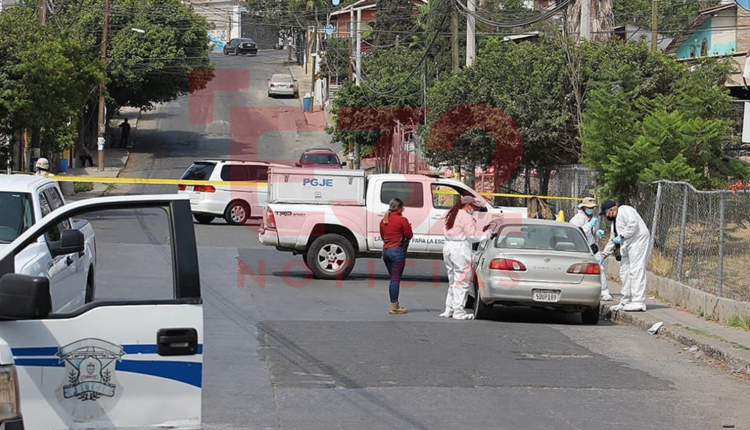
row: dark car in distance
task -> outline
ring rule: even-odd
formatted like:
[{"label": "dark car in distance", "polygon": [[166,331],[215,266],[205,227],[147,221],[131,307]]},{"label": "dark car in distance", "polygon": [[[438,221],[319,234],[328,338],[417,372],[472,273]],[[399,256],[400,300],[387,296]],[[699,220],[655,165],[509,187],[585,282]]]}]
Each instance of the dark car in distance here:
[{"label": "dark car in distance", "polygon": [[232,39],[224,46],[223,51],[223,55],[229,55],[229,53],[233,53],[235,55],[244,55],[248,54],[257,55],[258,50],[257,45],[253,39],[247,38],[235,38],[237,39]]},{"label": "dark car in distance", "polygon": [[335,152],[327,148],[312,148],[304,151],[299,161],[295,163],[295,167],[312,168],[335,169],[342,169],[346,162],[342,163]]}]

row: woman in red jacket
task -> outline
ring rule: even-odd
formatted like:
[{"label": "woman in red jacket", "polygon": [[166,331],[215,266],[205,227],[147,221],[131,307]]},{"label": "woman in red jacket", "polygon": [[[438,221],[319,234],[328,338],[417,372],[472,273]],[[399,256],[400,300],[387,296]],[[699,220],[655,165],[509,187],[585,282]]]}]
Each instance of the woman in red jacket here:
[{"label": "woman in red jacket", "polygon": [[401,314],[408,313],[406,309],[400,306],[398,300],[401,278],[404,270],[406,257],[406,249],[410,239],[414,236],[411,227],[408,221],[403,215],[403,203],[399,198],[395,198],[390,201],[388,212],[384,214],[383,219],[380,224],[380,235],[383,241],[383,259],[390,276],[389,294],[390,294],[390,314]]}]

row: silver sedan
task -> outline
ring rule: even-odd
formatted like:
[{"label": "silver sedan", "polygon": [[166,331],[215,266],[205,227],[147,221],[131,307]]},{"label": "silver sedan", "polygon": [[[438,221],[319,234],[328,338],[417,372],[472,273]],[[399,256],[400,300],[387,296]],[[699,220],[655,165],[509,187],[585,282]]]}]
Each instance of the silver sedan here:
[{"label": "silver sedan", "polygon": [[598,324],[601,289],[600,267],[581,230],[571,223],[532,219],[525,219],[517,223],[509,223],[501,226],[495,237],[482,241],[473,256],[476,269],[472,289],[469,293],[472,299],[476,319],[487,318],[493,304],[554,308],[567,312],[581,312],[583,324]]},{"label": "silver sedan", "polygon": [[296,81],[291,74],[273,74],[268,81],[268,96],[271,97],[278,95],[292,96],[296,98],[299,97],[299,89]]}]

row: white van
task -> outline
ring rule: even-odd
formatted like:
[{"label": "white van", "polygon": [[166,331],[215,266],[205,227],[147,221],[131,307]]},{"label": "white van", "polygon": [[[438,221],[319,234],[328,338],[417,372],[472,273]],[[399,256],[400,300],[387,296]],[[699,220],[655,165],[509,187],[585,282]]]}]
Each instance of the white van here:
[{"label": "white van", "polygon": [[[222,160],[202,160],[194,162],[182,175],[181,179],[195,181],[210,181],[214,184],[198,185],[178,185],[178,194],[185,194],[189,195],[193,215],[196,220],[203,224],[211,223],[216,217],[223,217],[228,224],[239,225],[244,224],[251,218],[261,218],[267,194],[268,168],[272,166],[277,167],[288,167],[290,166],[260,161]],[[259,181],[265,184],[251,185],[221,185],[215,183],[227,181]]]}]

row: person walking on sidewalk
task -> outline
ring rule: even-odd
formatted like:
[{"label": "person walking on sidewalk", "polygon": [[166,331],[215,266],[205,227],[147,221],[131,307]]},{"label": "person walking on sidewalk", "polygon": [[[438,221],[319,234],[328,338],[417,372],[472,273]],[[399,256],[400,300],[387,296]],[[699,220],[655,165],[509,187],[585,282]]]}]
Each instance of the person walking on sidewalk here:
[{"label": "person walking on sidewalk", "polygon": [[413,235],[411,226],[407,219],[403,216],[403,201],[397,198],[393,198],[389,203],[389,209],[384,215],[380,225],[380,235],[383,241],[383,252],[382,256],[390,277],[389,289],[390,301],[390,314],[403,314],[407,313],[407,309],[400,306],[398,299],[400,290],[400,283],[406,263],[406,251],[409,242]]},{"label": "person walking on sidewalk", "polygon": [[438,316],[460,320],[472,320],[475,315],[466,313],[465,306],[472,275],[472,244],[479,242],[496,231],[496,220],[491,221],[487,228],[478,234],[476,226],[476,219],[472,216],[475,210],[483,207],[482,203],[471,196],[462,196],[445,214],[445,243],[443,249],[443,254],[449,282],[449,286],[445,303],[445,311]]},{"label": "person walking on sidewalk", "polygon": [[120,130],[121,128],[121,133],[120,148],[125,148],[126,146],[129,142],[129,135],[131,127],[129,123],[127,118],[124,118],[124,120],[119,126]]},{"label": "person walking on sidewalk", "polygon": [[570,219],[570,223],[577,226],[582,229],[585,234],[588,243],[596,257],[597,261],[600,264],[602,289],[601,294],[601,300],[606,301],[614,300],[608,290],[607,279],[603,264],[603,257],[598,247],[596,237],[594,231],[598,224],[598,218],[595,211],[598,205],[594,199],[590,197],[586,197],[578,206],[579,210],[574,217]]},{"label": "person walking on sidewalk", "polygon": [[614,255],[618,246],[621,256],[620,274],[622,298],[620,304],[612,307],[612,311],[646,311],[645,295],[647,262],[649,258],[649,245],[650,233],[644,221],[633,207],[626,205],[617,205],[613,200],[607,200],[602,204],[600,215],[605,215],[611,222],[611,230],[610,239],[603,252],[604,258]]}]

